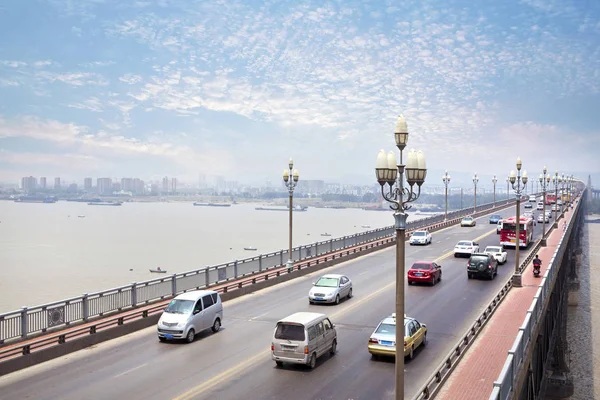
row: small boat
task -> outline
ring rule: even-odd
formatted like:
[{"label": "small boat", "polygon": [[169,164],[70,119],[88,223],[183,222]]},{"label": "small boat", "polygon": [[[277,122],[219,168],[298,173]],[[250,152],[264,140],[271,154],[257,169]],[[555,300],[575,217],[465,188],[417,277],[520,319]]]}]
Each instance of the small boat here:
[{"label": "small boat", "polygon": [[78,218],[84,218],[87,216],[83,215],[78,215]]},{"label": "small boat", "polygon": [[361,225],[362,228],[370,228],[370,225]]},{"label": "small boat", "polygon": [[249,251],[256,251],[257,249],[256,247],[250,246],[248,247],[244,247],[244,250]]},{"label": "small boat", "polygon": [[152,273],[165,273],[168,271],[166,270],[162,270],[159,268],[157,269],[150,269],[148,270]]},{"label": "small boat", "polygon": [[329,233],[322,233],[321,236],[324,236],[326,237],[333,236]]}]

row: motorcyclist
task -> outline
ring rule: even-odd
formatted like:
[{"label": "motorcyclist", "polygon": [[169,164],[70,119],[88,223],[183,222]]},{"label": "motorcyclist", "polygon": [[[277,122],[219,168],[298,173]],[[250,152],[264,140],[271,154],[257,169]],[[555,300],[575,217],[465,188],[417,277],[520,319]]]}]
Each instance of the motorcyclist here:
[{"label": "motorcyclist", "polygon": [[536,254],[536,255],[533,261],[534,273],[539,273],[541,266],[542,262],[540,258],[539,260],[539,255]]}]

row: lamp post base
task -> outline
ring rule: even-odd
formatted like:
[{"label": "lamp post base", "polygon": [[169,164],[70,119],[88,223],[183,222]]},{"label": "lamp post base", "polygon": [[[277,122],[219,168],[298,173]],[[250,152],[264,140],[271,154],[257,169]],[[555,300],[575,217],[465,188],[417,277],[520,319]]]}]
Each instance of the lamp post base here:
[{"label": "lamp post base", "polygon": [[540,246],[542,247],[546,247],[547,245],[547,243],[546,238],[542,238],[540,241]]},{"label": "lamp post base", "polygon": [[512,278],[512,286],[515,287],[522,287],[522,274],[514,274]]},{"label": "lamp post base", "polygon": [[286,263],[287,271],[289,273],[291,273],[293,270],[293,262],[292,260],[288,260]]}]

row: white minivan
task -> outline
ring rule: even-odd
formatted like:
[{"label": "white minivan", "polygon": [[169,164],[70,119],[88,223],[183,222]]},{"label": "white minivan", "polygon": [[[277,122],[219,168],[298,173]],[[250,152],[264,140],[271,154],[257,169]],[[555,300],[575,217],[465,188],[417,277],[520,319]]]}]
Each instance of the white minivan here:
[{"label": "white minivan", "polygon": [[287,317],[277,322],[273,336],[271,347],[272,357],[278,367],[282,366],[284,362],[288,363],[308,365],[312,369],[316,367],[317,358],[326,353],[335,354],[337,346],[337,333],[334,325],[325,314],[306,312],[298,312]]},{"label": "white minivan", "polygon": [[165,309],[159,320],[157,325],[158,337],[161,342],[170,339],[185,339],[189,343],[193,341],[196,334],[208,329],[212,329],[213,333],[219,331],[223,320],[223,306],[218,292],[210,290],[200,290],[184,293],[179,295],[174,298]]}]

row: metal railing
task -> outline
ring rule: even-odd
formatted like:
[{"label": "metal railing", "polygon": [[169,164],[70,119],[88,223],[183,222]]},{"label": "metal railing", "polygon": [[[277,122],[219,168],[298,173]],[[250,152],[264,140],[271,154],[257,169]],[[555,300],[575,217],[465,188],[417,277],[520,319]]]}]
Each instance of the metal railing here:
[{"label": "metal railing", "polygon": [[[550,262],[526,315],[511,349],[508,352],[508,356],[498,378],[493,384],[493,388],[489,400],[508,400],[513,393],[515,385],[519,377],[524,364],[524,358],[528,351],[528,346],[535,344],[535,338],[531,336],[535,333],[543,311],[549,301],[567,246],[566,246],[575,222],[575,218],[571,218],[566,230],[563,234],[555,252]],[[573,216],[575,216],[581,203],[577,202],[576,206],[573,211]]]},{"label": "metal railing", "polygon": [[[0,345],[11,339],[26,339],[29,335],[46,332],[50,329],[66,327],[76,322],[87,322],[88,319],[144,305],[194,289],[200,289],[283,266],[288,258],[288,250],[282,250],[248,258],[145,281],[93,293],[87,293],[80,296],[0,314]],[[296,247],[292,249],[292,259],[297,262],[312,259],[330,253],[386,238],[395,237],[394,227],[390,226],[333,239]],[[502,209],[514,203],[514,199],[495,202],[495,206],[491,203],[478,205],[474,214],[472,207],[448,213],[448,221],[467,215],[479,216],[495,209]],[[407,230],[415,230],[444,222],[444,215],[440,214],[408,223]]]},{"label": "metal railing", "polygon": [[[434,372],[425,382],[413,399],[414,400],[431,399],[435,397],[468,349],[482,330],[494,312],[500,305],[512,287],[512,274],[507,281],[494,297],[479,316],[447,355]],[[525,259],[519,264],[518,272],[522,273],[533,259],[541,246],[541,239],[538,239]],[[551,230],[546,233],[549,234]]]}]

